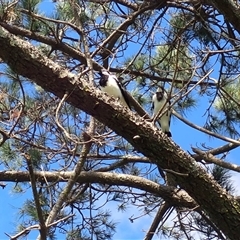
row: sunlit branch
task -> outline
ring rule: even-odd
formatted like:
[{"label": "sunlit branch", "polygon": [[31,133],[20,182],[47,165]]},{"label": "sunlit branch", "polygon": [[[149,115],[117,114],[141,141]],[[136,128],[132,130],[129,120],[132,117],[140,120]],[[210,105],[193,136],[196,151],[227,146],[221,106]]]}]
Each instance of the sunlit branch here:
[{"label": "sunlit branch", "polygon": [[[39,230],[40,228],[41,227],[37,224],[35,225],[33,225],[28,227],[16,234],[17,235],[12,236],[6,233],[5,234],[12,240],[18,240],[19,238],[20,237],[25,236],[29,234],[31,230]],[[56,225],[61,222],[68,220],[68,219],[73,217],[74,215],[75,214],[71,214],[58,220],[49,225],[49,227],[55,226]]]},{"label": "sunlit branch", "polygon": [[[162,198],[166,201],[170,201],[173,205],[192,208],[196,207],[197,204],[195,202],[186,192],[182,190],[176,189],[174,187],[161,185],[147,179],[141,177],[124,174],[120,174],[103,172],[86,172],[82,171],[76,178],[75,182],[82,183],[98,183],[112,185],[118,185],[132,187],[144,191],[151,193]],[[70,178],[72,178],[75,172],[69,171],[58,172],[38,171],[34,172],[36,179],[41,182],[42,180],[45,184],[45,177],[48,182],[68,182]],[[0,171],[0,181],[8,181],[27,182],[30,180],[28,172],[8,171]]]}]

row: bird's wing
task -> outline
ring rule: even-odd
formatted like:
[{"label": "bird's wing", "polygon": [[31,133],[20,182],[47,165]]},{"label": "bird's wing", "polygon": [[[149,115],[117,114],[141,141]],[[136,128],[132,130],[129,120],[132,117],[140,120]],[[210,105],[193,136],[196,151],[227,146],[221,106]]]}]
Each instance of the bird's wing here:
[{"label": "bird's wing", "polygon": [[154,108],[154,102],[152,102],[151,109],[152,111]]},{"label": "bird's wing", "polygon": [[[170,108],[169,109],[167,112],[169,115],[169,126],[170,128],[171,118],[172,112]],[[171,102],[170,99],[168,103],[169,105],[170,106],[171,106]]]},{"label": "bird's wing", "polygon": [[128,97],[127,96],[126,91],[123,87],[119,80],[118,79],[115,75],[113,75],[111,76],[115,79],[120,90],[124,100],[126,103],[126,104],[129,108],[130,109],[131,109]]},{"label": "bird's wing", "polygon": [[152,101],[151,110],[154,110],[154,104],[155,98],[154,100],[155,96],[155,93],[152,97]]},{"label": "bird's wing", "polygon": [[155,109],[154,108],[154,102],[152,102],[151,110]]},{"label": "bird's wing", "polygon": [[169,126],[170,128],[171,118],[171,113],[172,112],[168,111],[169,117]]},{"label": "bird's wing", "polygon": [[130,103],[126,93],[126,90],[121,87],[120,88],[121,92],[125,102],[126,102],[126,104],[129,108],[131,111]]}]

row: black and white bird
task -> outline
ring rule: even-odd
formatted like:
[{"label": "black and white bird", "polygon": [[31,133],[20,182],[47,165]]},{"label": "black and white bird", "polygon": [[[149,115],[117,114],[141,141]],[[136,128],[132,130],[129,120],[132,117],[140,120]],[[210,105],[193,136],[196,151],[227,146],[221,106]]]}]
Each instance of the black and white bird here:
[{"label": "black and white bird", "polygon": [[173,136],[172,135],[170,131],[171,110],[170,108],[169,110],[170,102],[169,100],[168,102],[168,97],[166,92],[164,91],[163,87],[159,87],[154,95],[153,94],[152,101],[153,117],[157,115],[159,112],[160,111],[162,112],[166,110],[164,109],[169,109],[162,115],[160,114],[159,122],[161,126],[162,131],[169,137]]},{"label": "black and white bird", "polygon": [[110,96],[112,96],[120,100],[120,101],[122,105],[131,109],[130,106],[129,102],[124,89],[123,88],[123,87],[115,75],[109,73],[105,70],[103,70],[99,73],[101,76],[99,83],[101,90],[106,93]]}]

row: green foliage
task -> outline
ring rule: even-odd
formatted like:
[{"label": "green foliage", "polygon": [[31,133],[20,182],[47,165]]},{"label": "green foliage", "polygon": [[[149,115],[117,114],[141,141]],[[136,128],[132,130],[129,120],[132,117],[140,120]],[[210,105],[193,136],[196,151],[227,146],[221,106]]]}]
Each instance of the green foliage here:
[{"label": "green foliage", "polygon": [[12,147],[9,141],[7,143],[6,141],[4,145],[2,145],[1,150],[1,158],[5,161],[10,161],[15,160],[17,156],[16,152],[12,151]]},{"label": "green foliage", "polygon": [[227,169],[217,165],[214,165],[212,169],[211,168],[211,172],[215,180],[228,192],[232,194],[233,194],[235,189],[234,188],[231,179],[231,175],[230,170]]},{"label": "green foliage", "polygon": [[67,232],[67,235],[66,240],[73,240],[71,239],[80,240],[89,240],[92,238],[82,236],[80,231],[78,229],[76,230],[72,230]]},{"label": "green foliage", "polygon": [[19,3],[23,8],[30,11],[31,12],[33,12],[38,11],[38,7],[37,9],[38,4],[42,1],[40,0],[21,0]]},{"label": "green foliage", "polygon": [[181,113],[181,114],[186,116],[187,114],[191,114],[191,110],[195,110],[197,106],[197,99],[190,95],[190,94],[185,97],[181,99],[176,103],[178,104],[175,104],[174,108],[176,111]]},{"label": "green foliage", "polygon": [[230,79],[228,81],[224,81],[224,86],[223,86],[215,100],[213,105],[215,110],[210,116],[208,124],[205,126],[209,129],[215,132],[219,132],[226,133],[232,137],[239,136],[239,134],[237,130],[236,131],[236,126],[240,121],[239,104],[238,100],[240,95],[239,89],[240,83],[238,79],[234,81]]},{"label": "green foliage", "polygon": [[19,215],[21,219],[22,218],[26,216],[26,215],[29,216],[31,222],[33,223],[37,223],[38,221],[38,217],[36,208],[35,204],[33,200],[26,200],[23,206],[19,211]]},{"label": "green foliage", "polygon": [[35,168],[42,169],[40,168],[42,161],[42,156],[39,150],[35,149],[30,149],[28,152],[29,155],[32,163]]},{"label": "green foliage", "polygon": [[75,17],[74,13],[74,10],[70,2],[71,1],[62,1],[57,4],[57,9],[55,18],[65,21],[73,21],[71,20]]},{"label": "green foliage", "polygon": [[23,165],[22,159],[23,160],[21,156],[19,156],[13,143],[13,142],[8,140],[1,146],[0,157],[2,162],[7,169],[16,170],[20,169]]},{"label": "green foliage", "polygon": [[162,77],[170,77],[176,79],[182,80],[184,84],[185,83],[189,80],[192,75],[192,59],[189,55],[187,48],[183,44],[182,46],[178,46],[178,48],[174,48],[170,45],[160,45],[156,47],[156,54],[153,59],[152,65],[155,66],[154,68],[158,75]]}]

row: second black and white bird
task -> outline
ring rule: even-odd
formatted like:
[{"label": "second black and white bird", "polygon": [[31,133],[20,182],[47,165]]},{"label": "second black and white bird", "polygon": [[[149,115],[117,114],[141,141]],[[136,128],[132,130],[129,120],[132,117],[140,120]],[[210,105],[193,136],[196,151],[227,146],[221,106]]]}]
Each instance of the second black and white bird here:
[{"label": "second black and white bird", "polygon": [[101,77],[99,82],[101,90],[104,92],[105,92],[110,96],[112,96],[120,100],[120,101],[122,105],[128,107],[130,110],[130,107],[129,102],[124,89],[123,88],[121,84],[115,75],[109,73],[105,70],[102,70],[100,73]]},{"label": "second black and white bird", "polygon": [[[152,98],[152,102],[153,116],[156,116],[159,112],[159,111],[163,112],[163,111],[165,112],[162,116],[160,113],[161,118],[160,116],[159,120],[162,131],[169,137],[173,136],[172,135],[170,131],[170,130],[171,110],[169,109],[170,103],[170,101],[168,101],[168,97],[166,92],[164,91],[163,87],[159,87],[156,92],[153,96]],[[168,109],[166,112],[165,111],[167,109]]]}]

